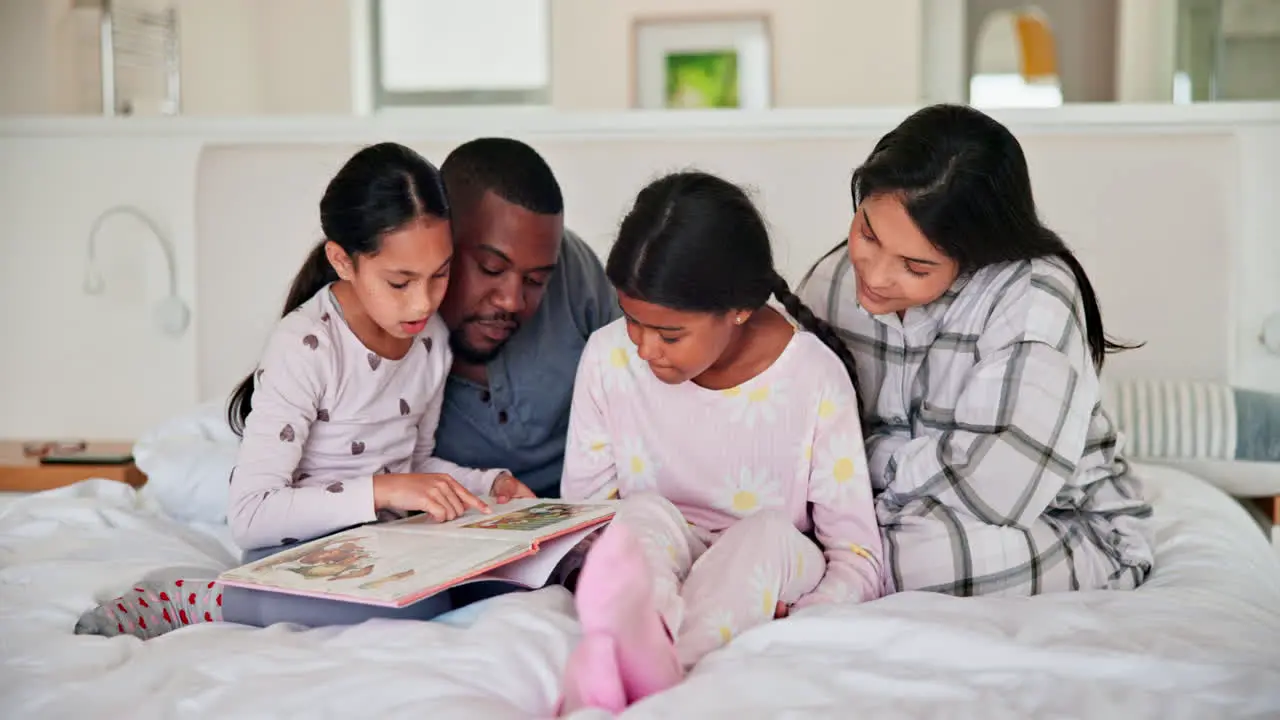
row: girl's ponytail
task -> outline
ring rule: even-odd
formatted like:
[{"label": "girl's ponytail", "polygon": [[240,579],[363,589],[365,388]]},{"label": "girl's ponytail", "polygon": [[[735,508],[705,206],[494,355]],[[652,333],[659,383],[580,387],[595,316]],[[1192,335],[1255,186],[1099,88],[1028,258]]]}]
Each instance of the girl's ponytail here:
[{"label": "girl's ponytail", "polygon": [[[325,254],[327,242],[336,243],[355,263],[362,256],[378,252],[382,236],[422,216],[448,218],[449,209],[444,186],[437,168],[413,150],[397,143],[385,142],[363,148],[348,160],[329,183],[319,205],[321,228],[325,238],[312,249],[290,287],[282,315],[288,316],[328,284],[340,280]],[[255,376],[251,374],[238,385],[228,401],[227,418],[232,430],[241,438],[251,410]]]},{"label": "girl's ponytail", "polygon": [[[310,252],[292,283],[285,302],[282,317],[287,316],[316,294],[327,285],[339,279],[328,259],[325,250],[326,241],[320,241]],[[255,374],[251,372],[234,390],[228,403],[227,416],[230,427],[237,436],[242,436],[247,418],[252,409],[252,397],[254,392]]]},{"label": "girl's ponytail", "polygon": [[773,295],[783,306],[789,315],[795,319],[803,328],[818,337],[841,361],[849,376],[861,404],[862,398],[857,377],[854,357],[832,326],[818,317],[791,290],[785,279],[780,275],[776,275],[774,280]]}]

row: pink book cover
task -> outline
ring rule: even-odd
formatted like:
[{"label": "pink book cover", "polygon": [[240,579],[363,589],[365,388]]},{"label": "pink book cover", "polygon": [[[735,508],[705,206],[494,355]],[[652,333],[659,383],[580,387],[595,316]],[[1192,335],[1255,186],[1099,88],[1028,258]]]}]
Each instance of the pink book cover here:
[{"label": "pink book cover", "polygon": [[424,515],[391,522],[362,526],[317,539],[223,573],[219,580],[228,586],[396,608],[405,607],[456,585],[483,580],[502,580],[530,588],[543,586],[560,560],[578,543],[613,517],[615,502],[606,500],[577,503],[558,500],[519,500],[500,505],[491,503],[491,515],[472,510],[451,522],[438,524]]}]

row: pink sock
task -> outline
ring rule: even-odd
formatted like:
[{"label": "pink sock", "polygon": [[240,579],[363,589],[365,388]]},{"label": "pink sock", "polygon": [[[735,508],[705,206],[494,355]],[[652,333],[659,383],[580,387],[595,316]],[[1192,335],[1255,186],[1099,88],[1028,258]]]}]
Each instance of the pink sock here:
[{"label": "pink sock", "polygon": [[603,634],[612,638],[617,648],[617,664],[627,701],[635,702],[678,684],[683,677],[683,671],[670,636],[653,604],[652,581],[641,544],[623,524],[611,524],[595,542],[583,565],[576,590],[577,610],[586,635]]},{"label": "pink sock", "polygon": [[571,654],[566,669],[564,691],[559,714],[565,715],[587,707],[600,708],[616,715],[627,707],[626,696],[622,686],[617,660],[616,645],[612,638],[606,635],[591,633],[585,635]]}]

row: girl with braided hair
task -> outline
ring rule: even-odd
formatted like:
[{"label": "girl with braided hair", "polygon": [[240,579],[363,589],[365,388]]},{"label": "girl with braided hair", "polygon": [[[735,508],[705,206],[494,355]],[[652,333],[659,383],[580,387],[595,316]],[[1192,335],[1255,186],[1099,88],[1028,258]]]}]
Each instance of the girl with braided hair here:
[{"label": "girl with braided hair", "polygon": [[[881,544],[866,467],[852,357],[830,328],[804,306],[776,271],[764,220],[741,189],[711,174],[685,171],[663,177],[642,190],[623,222],[605,267],[625,317],[594,333],[584,350],[575,385],[561,493],[566,499],[621,498],[616,517],[589,549],[575,591],[584,636],[570,658],[565,679],[563,711],[592,706],[616,711],[679,682],[689,667],[742,631],[811,604],[870,601],[882,595]],[[786,315],[766,304],[772,295],[787,311]]]}]

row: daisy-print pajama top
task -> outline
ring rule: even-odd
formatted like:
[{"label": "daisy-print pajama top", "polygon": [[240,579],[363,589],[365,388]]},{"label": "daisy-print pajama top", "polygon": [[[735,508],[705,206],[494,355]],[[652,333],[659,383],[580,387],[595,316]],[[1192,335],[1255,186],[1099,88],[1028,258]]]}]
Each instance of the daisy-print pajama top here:
[{"label": "daisy-print pajama top", "polygon": [[[690,382],[669,386],[656,378],[627,335],[625,320],[618,320],[593,334],[584,351],[577,375],[561,491],[565,499],[617,496],[623,499],[643,494],[675,508],[693,533],[712,546],[735,525],[764,511],[803,534],[813,534],[825,557],[825,573],[793,604],[798,607],[820,602],[867,601],[881,596],[881,539],[875,518],[855,392],[843,364],[816,336],[798,330],[772,366],[742,385],[725,390],[709,390]],[[749,576],[732,580],[745,588]]]}]

